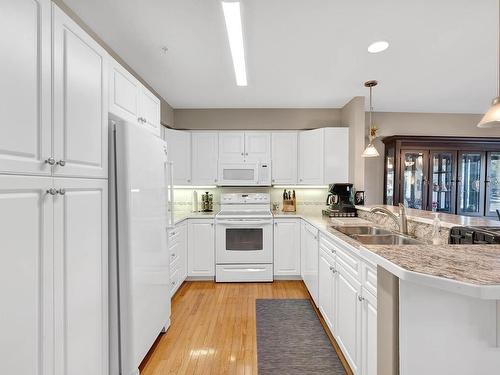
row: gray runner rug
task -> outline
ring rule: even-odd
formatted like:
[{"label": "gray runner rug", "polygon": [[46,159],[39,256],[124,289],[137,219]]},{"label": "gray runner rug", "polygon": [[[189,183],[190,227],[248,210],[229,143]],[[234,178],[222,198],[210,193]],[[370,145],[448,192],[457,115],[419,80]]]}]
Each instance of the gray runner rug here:
[{"label": "gray runner rug", "polygon": [[257,347],[258,355],[258,375],[318,375],[322,374],[345,375],[345,371],[324,330],[309,300],[305,299],[256,299],[256,308]]}]

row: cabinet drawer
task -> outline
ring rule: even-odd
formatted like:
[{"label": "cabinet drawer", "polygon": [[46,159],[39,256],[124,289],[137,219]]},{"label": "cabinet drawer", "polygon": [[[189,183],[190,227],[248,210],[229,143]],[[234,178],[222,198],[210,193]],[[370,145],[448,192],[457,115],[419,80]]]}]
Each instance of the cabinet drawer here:
[{"label": "cabinet drawer", "polygon": [[176,227],[177,228],[172,229],[168,231],[168,244],[169,248],[170,248],[180,241],[181,235],[181,229]]},{"label": "cabinet drawer", "polygon": [[331,250],[324,248],[320,243],[320,255],[324,257],[327,261],[333,265],[335,265],[336,258],[335,254],[330,251]]},{"label": "cabinet drawer", "polygon": [[377,294],[377,269],[373,266],[369,264],[363,262],[362,267],[362,286],[367,290],[373,294],[375,297]]},{"label": "cabinet drawer", "polygon": [[322,234],[320,234],[320,248],[322,249],[332,257],[335,257],[337,249],[337,246],[330,240],[325,236]]},{"label": "cabinet drawer", "polygon": [[181,263],[180,257],[178,255],[174,260],[170,262],[170,268],[169,266],[170,271],[170,275],[172,275],[176,270],[180,269]]},{"label": "cabinet drawer", "polygon": [[171,296],[175,293],[179,286],[180,282],[180,272],[181,271],[177,270],[170,276],[170,292]]},{"label": "cabinet drawer", "polygon": [[336,251],[336,255],[337,255],[336,259],[338,263],[339,263],[350,273],[357,279],[360,280],[360,260],[353,254],[352,254],[347,250],[342,249],[339,247]]},{"label": "cabinet drawer", "polygon": [[182,249],[182,243],[180,242],[176,242],[178,243],[175,243],[171,246],[169,246],[169,254],[170,264],[172,264],[179,259]]}]

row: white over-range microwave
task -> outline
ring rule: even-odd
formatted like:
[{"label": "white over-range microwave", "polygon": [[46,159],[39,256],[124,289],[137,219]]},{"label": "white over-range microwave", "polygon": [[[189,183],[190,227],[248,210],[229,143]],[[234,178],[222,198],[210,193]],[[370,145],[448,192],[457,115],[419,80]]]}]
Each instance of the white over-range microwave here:
[{"label": "white over-range microwave", "polygon": [[218,185],[223,186],[271,186],[271,163],[259,162],[219,162],[219,166],[218,170],[219,172]]}]

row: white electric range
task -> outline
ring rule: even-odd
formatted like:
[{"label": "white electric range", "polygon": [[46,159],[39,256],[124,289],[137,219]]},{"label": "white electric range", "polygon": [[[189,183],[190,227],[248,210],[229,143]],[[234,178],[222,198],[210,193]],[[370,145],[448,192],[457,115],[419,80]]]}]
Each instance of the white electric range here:
[{"label": "white electric range", "polygon": [[266,193],[231,193],[221,195],[221,211],[215,216],[216,230],[216,282],[266,282],[273,281],[273,216],[270,209],[270,195]]}]

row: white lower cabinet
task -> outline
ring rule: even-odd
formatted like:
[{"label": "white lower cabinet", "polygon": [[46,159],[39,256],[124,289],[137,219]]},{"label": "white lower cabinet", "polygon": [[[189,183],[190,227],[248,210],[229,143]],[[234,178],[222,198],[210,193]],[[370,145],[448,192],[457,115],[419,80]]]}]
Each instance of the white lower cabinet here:
[{"label": "white lower cabinet", "polygon": [[0,350],[3,355],[2,372],[24,374],[73,374],[77,375],[90,374],[104,375],[108,373],[108,295],[107,180],[101,180],[11,176],[0,176],[0,235],[3,242],[0,265],[2,308],[0,323]]},{"label": "white lower cabinet", "polygon": [[319,260],[319,279],[318,302],[318,308],[332,334],[335,332],[334,323],[335,325],[335,303],[334,305],[336,290],[336,279],[335,260],[322,249],[320,249]]},{"label": "white lower cabinet", "polygon": [[303,221],[301,223],[301,276],[316,306],[318,305],[318,257],[319,247],[318,230],[313,226]]},{"label": "white lower cabinet", "polygon": [[351,368],[355,374],[359,374],[359,367],[361,347],[360,343],[361,333],[361,283],[353,277],[341,266],[337,264],[336,269],[338,274],[337,279],[337,291],[335,303],[336,307],[336,316],[335,337],[339,345]]},{"label": "white lower cabinet", "polygon": [[188,244],[187,231],[187,223],[185,221],[176,225],[174,229],[170,230],[168,234],[168,242],[170,258],[170,285],[171,296],[173,296],[187,277],[187,248]]},{"label": "white lower cabinet", "polygon": [[301,272],[300,265],[300,219],[274,219],[274,276],[300,276]]},{"label": "white lower cabinet", "polygon": [[204,277],[211,278],[215,276],[215,236],[214,219],[190,219],[188,222],[188,277]]},{"label": "white lower cabinet", "polygon": [[362,369],[361,373],[364,375],[377,375],[377,299],[373,294],[366,290],[363,285],[362,289],[363,303],[362,301],[361,335],[361,344],[362,342],[361,359]]}]

